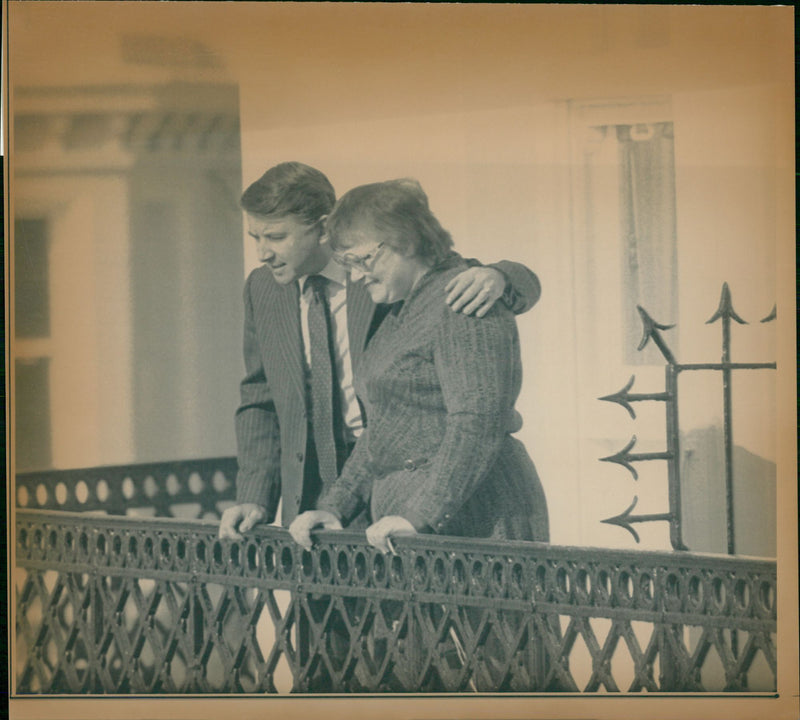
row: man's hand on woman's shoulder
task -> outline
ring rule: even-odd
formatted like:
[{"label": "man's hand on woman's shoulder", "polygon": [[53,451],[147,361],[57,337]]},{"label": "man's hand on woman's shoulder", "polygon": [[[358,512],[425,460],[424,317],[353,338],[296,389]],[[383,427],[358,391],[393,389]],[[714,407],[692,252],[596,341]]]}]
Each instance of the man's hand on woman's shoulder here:
[{"label": "man's hand on woman's shoulder", "polygon": [[482,318],[504,294],[507,286],[507,278],[501,271],[494,267],[478,266],[469,268],[450,280],[444,289],[448,293],[446,301],[453,311]]}]

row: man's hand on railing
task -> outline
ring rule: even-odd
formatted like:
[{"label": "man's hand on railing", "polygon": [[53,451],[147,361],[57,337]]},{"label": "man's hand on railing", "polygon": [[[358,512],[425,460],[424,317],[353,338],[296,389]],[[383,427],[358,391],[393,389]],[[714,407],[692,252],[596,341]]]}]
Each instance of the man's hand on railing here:
[{"label": "man's hand on railing", "polygon": [[385,516],[368,527],[366,531],[366,538],[369,543],[376,548],[385,553],[397,554],[391,542],[391,537],[416,535],[417,531],[411,522],[400,516]]},{"label": "man's hand on railing", "polygon": [[325,529],[339,530],[343,528],[338,517],[330,512],[322,510],[313,510],[304,512],[296,517],[289,526],[288,530],[295,541],[305,549],[310,551],[312,548],[311,530],[316,527],[321,527]]},{"label": "man's hand on railing", "polygon": [[224,539],[243,540],[242,534],[250,530],[258,523],[263,521],[267,516],[266,508],[260,505],[251,503],[244,503],[228,507],[221,516],[219,530],[219,538]]}]

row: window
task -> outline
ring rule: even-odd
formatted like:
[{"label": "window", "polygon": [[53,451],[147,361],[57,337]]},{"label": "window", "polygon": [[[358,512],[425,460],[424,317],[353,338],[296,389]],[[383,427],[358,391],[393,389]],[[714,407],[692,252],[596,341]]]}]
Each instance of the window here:
[{"label": "window", "polygon": [[47,221],[43,218],[17,218],[15,222],[14,243],[15,311],[15,333],[17,338],[40,338],[49,336],[50,332],[49,266],[48,259],[49,247]]}]

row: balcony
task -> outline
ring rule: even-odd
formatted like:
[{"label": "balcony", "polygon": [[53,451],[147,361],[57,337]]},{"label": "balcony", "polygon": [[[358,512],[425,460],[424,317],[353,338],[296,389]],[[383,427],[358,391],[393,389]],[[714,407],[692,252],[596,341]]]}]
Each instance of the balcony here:
[{"label": "balcony", "polygon": [[280,527],[258,527],[242,542],[219,541],[214,517],[232,498],[235,459],[219,459],[31,474],[17,476],[15,686],[17,694],[85,694],[481,692],[593,693],[598,692],[774,692],[776,688],[776,564],[770,561],[683,552],[628,551],[430,536],[397,540],[395,557],[380,554],[359,533],[319,531],[313,552],[302,551]]}]

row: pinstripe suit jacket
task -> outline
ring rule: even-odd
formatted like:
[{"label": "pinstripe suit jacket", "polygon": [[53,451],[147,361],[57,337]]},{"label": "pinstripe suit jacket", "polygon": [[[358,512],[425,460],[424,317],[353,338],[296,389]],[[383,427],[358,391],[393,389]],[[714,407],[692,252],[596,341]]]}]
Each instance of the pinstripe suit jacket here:
[{"label": "pinstripe suit jacket", "polygon": [[[302,496],[308,434],[308,413],[298,284],[283,285],[276,283],[268,267],[261,267],[250,273],[244,289],[245,321],[244,347],[245,376],[240,386],[241,402],[236,414],[236,433],[238,449],[237,502],[249,502],[266,506],[268,523],[274,519],[279,499],[283,497],[282,521],[286,526],[298,513]],[[367,292],[361,284],[347,282],[347,320],[352,363],[357,364],[376,310]]]},{"label": "pinstripe suit jacket", "polygon": [[[306,395],[298,284],[278,285],[267,267],[259,267],[248,276],[243,293],[245,310],[244,349],[245,376],[240,385],[241,400],[235,419],[239,468],[237,476],[237,502],[262,504],[267,510],[266,523],[274,520],[279,500],[282,496],[282,522],[286,527],[299,512],[303,492],[308,434],[308,412]],[[347,320],[352,366],[357,368],[369,334],[381,321],[389,307],[376,307],[362,284],[347,282]],[[493,266],[506,274],[515,292],[514,312],[524,312],[535,304],[540,294],[538,278],[523,265],[503,261]]]}]

